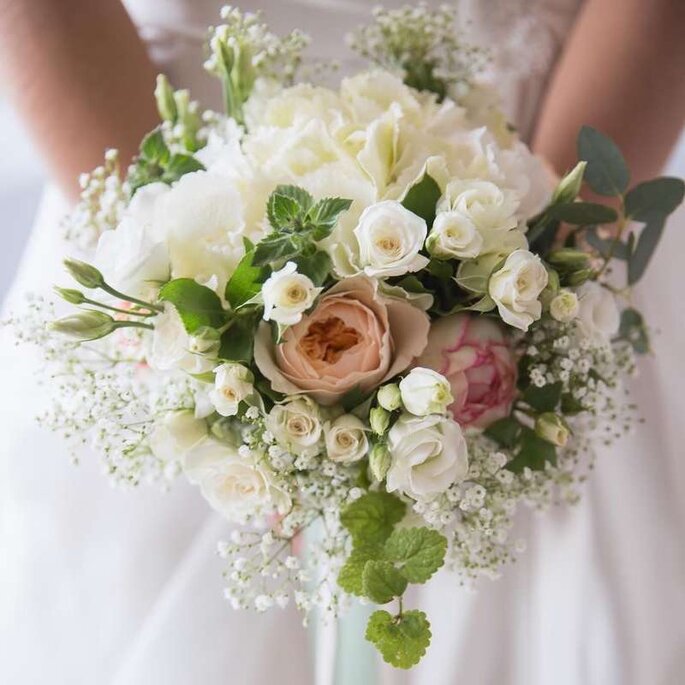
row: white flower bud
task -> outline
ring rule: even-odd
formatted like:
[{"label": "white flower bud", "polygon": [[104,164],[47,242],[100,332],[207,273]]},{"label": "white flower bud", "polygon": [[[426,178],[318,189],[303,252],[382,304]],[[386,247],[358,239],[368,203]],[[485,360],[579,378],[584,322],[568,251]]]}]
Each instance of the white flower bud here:
[{"label": "white flower bud", "polygon": [[93,266],[81,261],[73,259],[65,259],[64,264],[71,276],[81,285],[90,289],[99,288],[103,286],[105,282],[101,272]]},{"label": "white flower bud", "polygon": [[556,320],[563,323],[567,323],[574,319],[578,314],[579,310],[579,301],[577,295],[572,291],[564,289],[551,300],[550,305],[550,314]]},{"label": "white flower bud", "polygon": [[106,314],[95,310],[88,310],[62,318],[49,324],[49,328],[54,331],[68,336],[81,341],[86,341],[93,340],[104,337],[117,328],[117,324],[113,318]]},{"label": "white flower bud", "polygon": [[417,416],[425,416],[429,414],[444,414],[448,406],[454,401],[451,391],[450,383],[445,377],[431,369],[420,367],[416,367],[400,382],[399,387],[403,405],[409,412]]},{"label": "white flower bud", "polygon": [[564,420],[559,416],[551,412],[547,412],[538,416],[535,423],[535,431],[538,436],[556,446],[561,447],[565,446],[568,440],[570,433],[568,426]]},{"label": "white flower bud", "polygon": [[388,429],[390,417],[390,413],[382,407],[375,407],[370,410],[369,420],[372,431],[379,436],[384,434]]},{"label": "white flower bud", "polygon": [[391,464],[391,457],[388,448],[383,444],[379,443],[374,445],[369,456],[369,466],[373,478],[377,481],[382,481],[386,474]]},{"label": "white flower bud", "polygon": [[384,409],[390,412],[394,411],[401,406],[401,393],[398,385],[393,383],[380,387],[377,393],[377,400],[379,405]]},{"label": "white flower bud", "polygon": [[568,203],[574,201],[580,191],[587,162],[585,161],[579,161],[576,165],[559,183],[553,193],[552,200],[552,204],[563,203]]}]

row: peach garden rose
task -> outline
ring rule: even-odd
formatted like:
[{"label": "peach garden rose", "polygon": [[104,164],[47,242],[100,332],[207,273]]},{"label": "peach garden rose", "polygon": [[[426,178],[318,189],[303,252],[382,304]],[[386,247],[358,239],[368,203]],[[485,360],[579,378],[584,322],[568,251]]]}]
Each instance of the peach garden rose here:
[{"label": "peach garden rose", "polygon": [[322,405],[332,405],[357,386],[365,393],[375,389],[379,384],[405,370],[424,349],[430,327],[428,316],[405,300],[385,296],[378,292],[377,283],[364,275],[341,280],[323,296],[314,310],[286,332],[282,343],[274,346],[268,324],[262,322],[257,333],[254,352],[256,364],[275,390],[288,395],[306,392]]},{"label": "peach garden rose", "polygon": [[466,314],[455,314],[433,322],[429,335],[427,346],[417,362],[421,366],[431,368],[445,376],[450,382],[454,401],[449,408],[455,420],[463,426],[484,428],[493,422],[509,415],[516,390],[517,366],[514,353],[501,326],[489,319]]}]

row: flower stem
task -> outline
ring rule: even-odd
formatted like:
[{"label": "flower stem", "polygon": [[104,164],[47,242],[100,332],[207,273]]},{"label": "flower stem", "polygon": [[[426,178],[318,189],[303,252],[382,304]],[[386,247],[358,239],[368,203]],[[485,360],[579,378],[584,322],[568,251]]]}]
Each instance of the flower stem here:
[{"label": "flower stem", "polygon": [[152,304],[143,300],[121,293],[105,283],[100,287],[105,291],[117,298],[136,304],[156,312],[162,312],[163,308],[158,305]]}]

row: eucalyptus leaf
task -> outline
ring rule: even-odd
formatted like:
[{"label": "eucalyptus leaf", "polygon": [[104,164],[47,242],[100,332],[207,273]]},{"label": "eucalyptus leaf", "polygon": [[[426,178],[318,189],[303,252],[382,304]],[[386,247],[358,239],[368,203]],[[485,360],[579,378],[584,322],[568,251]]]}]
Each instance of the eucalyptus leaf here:
[{"label": "eucalyptus leaf", "polygon": [[646,354],[650,348],[648,331],[642,315],[636,310],[632,308],[627,308],[622,312],[621,316],[619,332],[620,337],[630,343],[636,353],[641,354]]},{"label": "eucalyptus leaf", "polygon": [[651,222],[661,217],[669,215],[682,203],[685,192],[685,184],[680,178],[666,177],[662,177],[638,184],[627,193],[625,199],[625,212],[630,218],[638,221]]},{"label": "eucalyptus leaf", "polygon": [[587,162],[584,179],[595,192],[601,195],[610,196],[620,195],[626,190],[629,180],[629,171],[622,154],[614,142],[607,136],[589,126],[583,126],[577,139],[578,158]]},{"label": "eucalyptus leaf", "polygon": [[548,211],[551,217],[557,220],[576,225],[585,225],[611,223],[618,219],[618,214],[614,209],[601,204],[586,202],[572,202],[574,203],[559,204],[551,206]]},{"label": "eucalyptus leaf", "polygon": [[665,215],[658,215],[645,225],[641,231],[633,252],[628,263],[628,281],[629,285],[635,284],[643,276],[663,233],[666,217]]}]

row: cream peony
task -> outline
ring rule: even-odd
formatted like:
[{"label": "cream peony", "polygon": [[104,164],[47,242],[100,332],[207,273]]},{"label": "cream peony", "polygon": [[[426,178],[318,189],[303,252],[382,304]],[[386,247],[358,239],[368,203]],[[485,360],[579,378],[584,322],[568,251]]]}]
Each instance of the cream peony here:
[{"label": "cream peony", "polygon": [[281,447],[296,455],[309,456],[315,455],[320,451],[323,428],[319,410],[315,403],[305,397],[290,400],[274,406],[267,417],[266,426]]},{"label": "cream peony", "polygon": [[359,247],[359,265],[368,276],[383,278],[402,275],[420,270],[428,264],[429,259],[419,253],[426,239],[427,229],[425,221],[402,206],[399,202],[388,200],[371,205],[364,210],[354,231]]},{"label": "cream peony", "polygon": [[542,306],[538,298],[548,283],[548,273],[538,256],[526,250],[516,250],[508,256],[503,266],[489,277],[488,293],[497,306],[501,318],[510,325],[525,331],[536,320],[541,317]]},{"label": "cream peony", "polygon": [[617,332],[620,324],[620,316],[616,301],[611,292],[593,281],[588,281],[577,289],[579,308],[577,319],[578,326],[582,334],[596,345],[606,345]]},{"label": "cream peony", "polygon": [[449,381],[438,372],[428,368],[416,367],[398,384],[404,408],[413,415],[424,416],[430,414],[444,414],[449,406],[453,401]]},{"label": "cream peony", "polygon": [[246,367],[236,363],[225,363],[215,369],[215,379],[214,388],[210,393],[210,401],[220,415],[228,417],[237,414],[240,402],[251,396],[254,391],[252,374]]},{"label": "cream peony", "polygon": [[300,321],[304,312],[311,307],[322,288],[316,288],[311,280],[306,276],[297,272],[297,265],[293,262],[288,262],[284,267],[270,276],[263,285],[261,290],[264,303],[264,321],[272,320],[284,325],[293,325]]},{"label": "cream peony", "polygon": [[366,435],[366,426],[359,418],[351,414],[345,414],[324,425],[326,451],[329,459],[336,462],[346,464],[358,461],[368,453],[369,445]]},{"label": "cream peony", "polygon": [[466,477],[468,468],[468,458],[466,441],[458,424],[449,418],[438,415],[419,417],[403,414],[388,432],[388,446],[391,458],[391,464],[386,476],[387,488],[389,492],[397,491],[417,500],[430,499],[445,492],[450,486],[461,481]]}]

